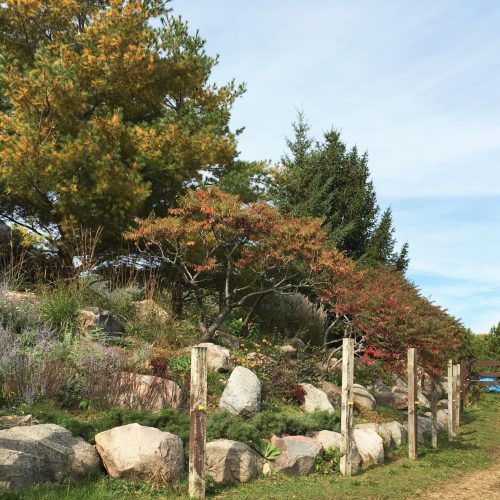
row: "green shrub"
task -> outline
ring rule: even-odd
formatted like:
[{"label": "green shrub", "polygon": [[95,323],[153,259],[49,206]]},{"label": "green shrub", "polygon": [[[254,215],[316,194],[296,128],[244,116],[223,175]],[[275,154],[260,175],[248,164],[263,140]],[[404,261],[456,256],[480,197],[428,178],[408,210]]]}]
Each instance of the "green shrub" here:
[{"label": "green shrub", "polygon": [[63,286],[59,286],[46,294],[40,304],[40,308],[41,316],[44,322],[51,327],[57,329],[62,336],[66,333],[72,334],[77,331],[77,318],[79,307],[79,301],[72,287]]}]

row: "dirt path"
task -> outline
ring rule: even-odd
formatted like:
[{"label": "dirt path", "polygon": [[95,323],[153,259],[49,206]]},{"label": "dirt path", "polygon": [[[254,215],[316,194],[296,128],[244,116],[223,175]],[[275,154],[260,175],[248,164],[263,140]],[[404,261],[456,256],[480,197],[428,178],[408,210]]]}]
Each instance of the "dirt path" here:
[{"label": "dirt path", "polygon": [[463,476],[461,480],[457,482],[444,483],[437,487],[422,492],[420,496],[426,499],[463,500],[500,500],[500,463],[497,463],[495,466],[489,469],[476,472]]}]

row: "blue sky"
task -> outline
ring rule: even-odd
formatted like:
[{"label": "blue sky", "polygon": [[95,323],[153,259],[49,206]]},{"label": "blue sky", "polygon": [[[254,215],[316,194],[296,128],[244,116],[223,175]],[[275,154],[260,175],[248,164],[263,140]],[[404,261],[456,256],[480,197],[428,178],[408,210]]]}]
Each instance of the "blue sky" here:
[{"label": "blue sky", "polygon": [[316,137],[331,126],[342,130],[344,141],[369,152],[371,170],[381,206],[392,206],[399,242],[410,241],[410,276],[424,292],[477,332],[485,332],[500,319],[500,63],[500,2],[496,0],[266,0],[176,0],[170,5],[207,39],[208,52],[220,55],[220,63],[214,73],[214,80],[221,83],[233,78],[247,84],[248,91],[233,108],[233,127],[246,127],[238,143],[242,158],[279,160],[298,108],[303,109]]}]

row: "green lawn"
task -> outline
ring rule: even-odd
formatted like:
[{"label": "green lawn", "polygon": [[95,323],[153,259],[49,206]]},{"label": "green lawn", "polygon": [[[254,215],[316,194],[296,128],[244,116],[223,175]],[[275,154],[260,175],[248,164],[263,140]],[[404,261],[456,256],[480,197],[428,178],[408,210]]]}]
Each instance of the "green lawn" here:
[{"label": "green lawn", "polygon": [[[449,444],[442,433],[438,451],[425,447],[419,447],[419,460],[413,463],[405,458],[406,449],[399,450],[386,457],[387,465],[366,470],[349,480],[338,475],[330,476],[313,475],[300,478],[274,477],[261,479],[245,485],[231,487],[214,492],[216,498],[254,499],[259,498],[356,498],[396,499],[412,496],[419,491],[473,470],[490,466],[494,461],[492,450],[500,447],[500,397],[496,395],[485,395],[481,402],[472,407],[468,408],[456,442]],[[169,489],[156,488],[144,483],[136,483],[113,480],[103,476],[74,486],[46,486],[31,488],[20,493],[0,495],[2,499],[11,500],[116,499],[125,500],[129,499],[178,498],[186,494],[186,482]]]}]

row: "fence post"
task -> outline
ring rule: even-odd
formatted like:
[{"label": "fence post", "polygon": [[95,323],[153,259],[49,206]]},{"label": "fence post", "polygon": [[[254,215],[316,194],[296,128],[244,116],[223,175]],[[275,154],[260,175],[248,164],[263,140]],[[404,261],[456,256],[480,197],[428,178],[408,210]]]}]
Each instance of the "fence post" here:
[{"label": "fence post", "polygon": [[467,361],[462,360],[460,363],[460,378],[461,396],[460,400],[461,406],[461,411],[464,411],[466,404],[467,399],[468,369],[468,365]]},{"label": "fence post", "polygon": [[416,353],[415,348],[409,348],[407,353],[408,361],[408,426],[409,459],[414,460],[417,458],[417,412],[416,408],[417,404],[417,376]]},{"label": "fence post", "polygon": [[190,430],[189,453],[189,496],[192,498],[205,498],[205,462],[206,440],[206,417],[207,395],[207,347],[193,347],[191,351],[191,376],[190,399]]},{"label": "fence post", "polygon": [[354,367],[354,339],[348,338],[343,338],[342,369],[342,388],[341,411],[341,429],[343,458],[341,461],[341,473],[345,476],[350,477],[352,473],[352,444],[353,422],[353,389]]},{"label": "fence post", "polygon": [[455,368],[455,372],[456,394],[456,425],[457,429],[460,425],[461,411],[461,373],[460,371],[461,365],[456,363]]},{"label": "fence post", "polygon": [[454,415],[455,411],[455,407],[454,402],[455,402],[454,387],[453,378],[454,380],[453,371],[453,361],[450,359],[448,363],[448,437],[449,441],[453,441],[455,437],[454,421],[455,421]]},{"label": "fence post", "polygon": [[437,387],[437,382],[435,377],[432,377],[431,382],[431,417],[432,447],[437,450],[438,444],[438,432],[437,409],[437,402],[438,398]]}]

